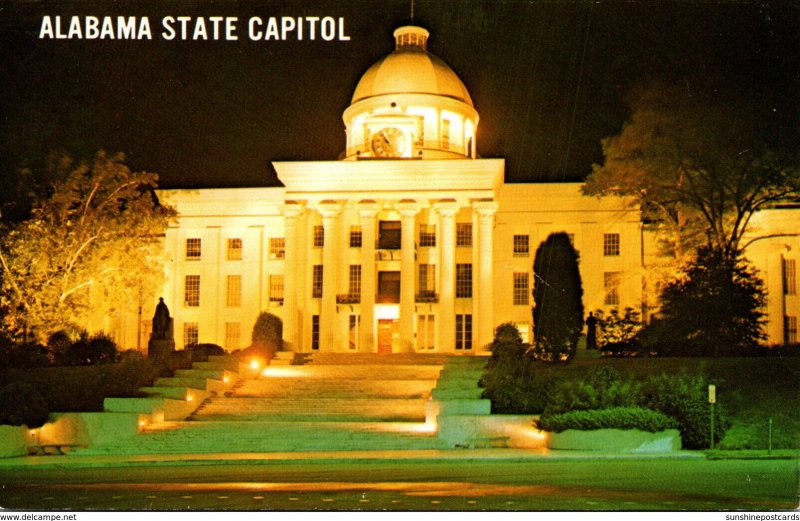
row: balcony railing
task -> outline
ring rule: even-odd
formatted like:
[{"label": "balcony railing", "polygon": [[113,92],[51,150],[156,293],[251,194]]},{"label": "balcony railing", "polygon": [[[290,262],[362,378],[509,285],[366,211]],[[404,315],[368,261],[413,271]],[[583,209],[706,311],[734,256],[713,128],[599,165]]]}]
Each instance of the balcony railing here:
[{"label": "balcony railing", "polygon": [[351,294],[337,294],[336,299],[337,304],[355,304],[360,303],[360,294]]},{"label": "balcony railing", "polygon": [[433,291],[429,290],[421,291],[415,295],[415,303],[435,303],[439,301],[439,295]]}]

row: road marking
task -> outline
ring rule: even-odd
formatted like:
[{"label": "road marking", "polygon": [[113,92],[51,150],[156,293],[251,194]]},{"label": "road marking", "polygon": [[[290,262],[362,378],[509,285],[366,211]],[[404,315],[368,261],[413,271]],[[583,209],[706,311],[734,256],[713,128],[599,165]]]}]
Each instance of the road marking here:
[{"label": "road marking", "polygon": [[181,496],[181,499],[191,499],[194,497],[190,495],[184,495],[186,496]]},{"label": "road marking", "polygon": [[470,504],[475,504],[478,502],[474,500],[468,500],[467,503]]},{"label": "road marking", "polygon": [[441,501],[439,500],[433,500],[432,499],[431,504],[441,504]]},{"label": "road marking", "polygon": [[148,499],[155,499],[159,497],[155,495],[147,495],[149,496],[144,496]]},{"label": "road marking", "polygon": [[253,496],[253,499],[256,500],[263,500],[264,498],[264,496]]},{"label": "road marking", "polygon": [[325,502],[333,502],[336,500],[332,498],[323,498],[322,501]]},{"label": "road marking", "polygon": [[291,497],[287,499],[290,501],[297,501],[300,499],[296,497]]},{"label": "road marking", "polygon": [[229,499],[229,496],[217,496],[217,499]]}]

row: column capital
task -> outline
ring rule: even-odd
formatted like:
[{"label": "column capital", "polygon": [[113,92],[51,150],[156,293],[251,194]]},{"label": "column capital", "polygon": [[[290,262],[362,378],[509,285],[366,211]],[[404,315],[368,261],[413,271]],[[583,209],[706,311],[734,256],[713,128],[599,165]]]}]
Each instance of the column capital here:
[{"label": "column capital", "polygon": [[335,217],[342,211],[342,206],[339,202],[331,200],[324,200],[317,205],[317,209],[324,218],[330,218]]},{"label": "column capital", "polygon": [[381,208],[380,204],[373,200],[369,199],[365,199],[358,202],[356,206],[357,209],[361,218],[366,218],[366,219],[374,217],[379,212]]},{"label": "column capital", "polygon": [[457,202],[453,199],[443,199],[434,203],[433,207],[437,213],[443,216],[453,216],[458,212],[459,206]]},{"label": "column capital", "polygon": [[498,203],[493,200],[478,200],[473,202],[472,206],[474,211],[481,217],[491,217],[497,213],[498,207]]},{"label": "column capital", "polygon": [[283,213],[286,218],[287,217],[294,218],[299,216],[305,211],[305,207],[303,203],[299,201],[288,200],[284,202]]},{"label": "column capital", "polygon": [[421,205],[416,201],[412,199],[403,199],[394,205],[403,217],[413,217],[421,210]]}]

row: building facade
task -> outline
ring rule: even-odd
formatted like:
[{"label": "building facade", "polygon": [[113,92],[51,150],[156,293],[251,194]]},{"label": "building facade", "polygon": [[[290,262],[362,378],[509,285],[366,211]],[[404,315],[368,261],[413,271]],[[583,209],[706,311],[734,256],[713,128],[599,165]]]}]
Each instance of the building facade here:
[{"label": "building facade", "polygon": [[[585,310],[631,307],[644,310],[652,296],[647,291],[645,273],[654,255],[638,210],[621,198],[581,196],[580,183],[504,183],[504,160],[478,158],[476,151],[479,116],[463,83],[444,62],[427,52],[428,31],[410,25],[395,30],[396,50],[372,66],[362,77],[343,116],[346,132],[346,147],[339,161],[273,162],[283,188],[161,190],[158,197],[177,208],[180,220],[166,232],[164,298],[174,316],[176,345],[211,342],[232,350],[247,347],[257,315],[266,310],[282,318],[286,348],[293,351],[470,353],[485,350],[498,323],[513,322],[530,341],[534,252],[550,233],[566,232],[579,253]],[[784,230],[784,236],[753,243],[753,257],[767,277],[771,343],[797,338],[798,304],[794,271],[800,243],[796,234],[798,209],[762,220],[760,226]],[[118,323],[116,334],[123,345],[147,345],[147,316]]]}]

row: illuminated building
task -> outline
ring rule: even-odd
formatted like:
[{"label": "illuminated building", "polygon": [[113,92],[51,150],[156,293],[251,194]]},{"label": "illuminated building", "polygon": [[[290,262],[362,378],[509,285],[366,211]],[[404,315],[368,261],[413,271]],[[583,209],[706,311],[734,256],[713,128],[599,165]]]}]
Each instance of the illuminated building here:
[{"label": "illuminated building", "polygon": [[[532,269],[536,248],[553,232],[566,232],[579,253],[585,310],[631,307],[645,311],[655,292],[644,284],[647,267],[655,254],[639,212],[620,198],[583,197],[578,183],[504,183],[504,159],[482,159],[475,154],[480,118],[462,81],[444,62],[427,52],[428,31],[410,25],[395,30],[396,50],[365,71],[343,116],[346,132],[346,147],[339,161],[273,162],[283,187],[228,189],[193,189],[160,191],[160,199],[177,207],[180,222],[168,230],[165,243],[166,279],[163,296],[174,316],[177,346],[198,342],[216,343],[230,350],[247,347],[257,315],[264,310],[281,317],[287,349],[296,351],[381,352],[477,352],[485,349],[498,323],[513,322],[530,341]],[[797,337],[798,300],[785,281],[800,248],[797,236],[760,242],[753,253],[770,289],[770,342]],[[148,331],[138,327],[141,339]]]}]

